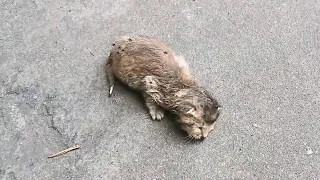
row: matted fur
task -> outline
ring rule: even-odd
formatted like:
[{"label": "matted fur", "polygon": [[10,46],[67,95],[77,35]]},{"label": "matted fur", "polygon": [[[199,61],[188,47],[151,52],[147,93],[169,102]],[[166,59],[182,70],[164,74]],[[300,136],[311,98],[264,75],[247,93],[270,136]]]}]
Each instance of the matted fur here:
[{"label": "matted fur", "polygon": [[133,37],[125,36],[121,36],[113,45],[106,67],[110,89],[108,94],[111,96],[113,90],[115,78],[132,88],[141,92],[145,100],[151,116],[155,120],[161,120],[164,115],[164,110],[170,111],[178,115],[181,126],[188,134],[191,139],[204,139],[213,128],[213,124],[219,116],[220,112],[218,103],[203,87],[199,87],[195,82],[190,73],[188,65],[182,56],[178,56],[168,47],[159,40],[160,39],[144,36]]}]

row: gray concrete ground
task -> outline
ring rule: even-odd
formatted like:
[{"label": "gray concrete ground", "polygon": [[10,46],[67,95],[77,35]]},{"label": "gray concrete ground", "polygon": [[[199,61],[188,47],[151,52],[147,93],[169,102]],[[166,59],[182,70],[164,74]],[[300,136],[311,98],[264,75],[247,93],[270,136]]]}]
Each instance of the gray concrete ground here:
[{"label": "gray concrete ground", "polygon": [[[155,1],[61,0],[53,1],[1,0],[0,7],[0,179],[161,179],[320,179],[320,79],[320,2],[315,0],[279,1],[264,0],[256,1],[213,1],[197,0]],[[105,78],[104,67],[111,45],[116,37],[125,34],[134,35],[141,34],[159,37],[177,52],[185,56],[196,79],[214,93],[224,107],[222,117],[216,124],[216,128],[203,143],[191,143],[184,139],[184,135],[168,115],[163,122],[151,122],[141,99],[134,93],[117,84],[113,98],[108,98]],[[80,145],[81,149],[53,159],[46,159],[47,155],[74,145]]]}]

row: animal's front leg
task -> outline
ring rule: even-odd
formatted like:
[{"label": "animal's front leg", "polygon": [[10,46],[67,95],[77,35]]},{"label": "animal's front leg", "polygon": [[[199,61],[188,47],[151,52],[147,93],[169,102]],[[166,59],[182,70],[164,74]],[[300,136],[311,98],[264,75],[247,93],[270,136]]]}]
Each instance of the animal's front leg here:
[{"label": "animal's front leg", "polygon": [[161,101],[161,98],[160,93],[157,89],[157,79],[153,76],[146,76],[143,81],[144,85],[144,98],[150,114],[153,120],[159,120],[163,119],[164,115],[164,109],[155,103]]},{"label": "animal's front leg", "polygon": [[153,102],[152,102],[151,98],[147,97],[146,96],[145,101],[146,105],[149,110],[149,112],[153,120],[162,120],[164,116],[165,112],[164,113],[164,109],[157,105]]}]

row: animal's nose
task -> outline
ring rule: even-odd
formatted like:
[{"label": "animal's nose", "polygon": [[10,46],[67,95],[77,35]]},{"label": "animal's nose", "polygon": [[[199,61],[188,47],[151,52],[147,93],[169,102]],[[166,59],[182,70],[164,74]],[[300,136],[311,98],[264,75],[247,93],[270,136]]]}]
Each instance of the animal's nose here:
[{"label": "animal's nose", "polygon": [[206,138],[204,136],[201,136],[200,140],[202,141]]}]

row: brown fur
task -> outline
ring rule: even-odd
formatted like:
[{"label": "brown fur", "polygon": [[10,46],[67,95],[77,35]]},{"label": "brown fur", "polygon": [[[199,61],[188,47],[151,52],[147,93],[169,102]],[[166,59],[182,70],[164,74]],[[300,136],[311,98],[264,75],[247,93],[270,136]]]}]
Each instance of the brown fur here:
[{"label": "brown fur", "polygon": [[148,108],[153,119],[161,120],[164,115],[164,109],[177,114],[182,128],[188,133],[190,138],[195,139],[204,139],[213,128],[213,124],[220,114],[218,102],[214,99],[211,96],[204,88],[197,86],[189,71],[187,64],[182,56],[178,56],[168,47],[158,39],[144,36],[133,37],[123,36],[118,39],[111,51],[106,67],[108,80],[110,85],[109,96],[112,92],[115,78],[132,88],[141,92],[146,102]]}]

